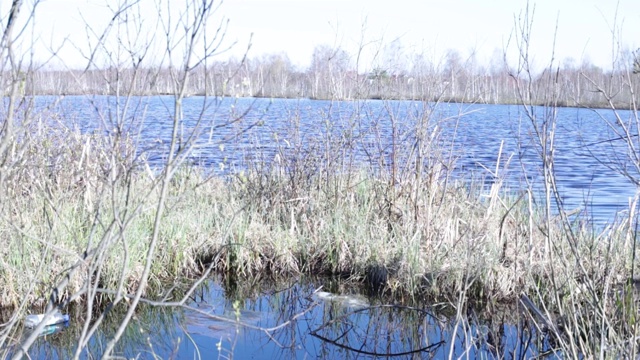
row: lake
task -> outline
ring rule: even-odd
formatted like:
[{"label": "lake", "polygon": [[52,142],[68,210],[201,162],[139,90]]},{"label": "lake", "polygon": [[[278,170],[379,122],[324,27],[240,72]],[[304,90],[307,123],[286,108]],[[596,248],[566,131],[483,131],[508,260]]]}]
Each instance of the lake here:
[{"label": "lake", "polygon": [[[329,101],[302,99],[205,98],[191,97],[184,99],[183,110],[184,120],[180,127],[181,138],[196,145],[186,159],[220,175],[264,165],[284,157],[290,157],[289,167],[314,157],[342,163],[332,169],[360,167],[389,170],[394,158],[399,167],[412,162],[412,152],[417,140],[417,131],[425,131],[421,139],[430,139],[442,151],[435,160],[453,167],[453,177],[483,179],[489,184],[496,180],[495,169],[498,164],[499,177],[510,190],[516,192],[530,186],[539,189],[542,182],[540,148],[531,122],[518,105],[450,104],[437,104],[408,101]],[[539,127],[552,115],[556,117],[554,164],[559,189],[567,210],[583,207],[596,223],[602,224],[613,220],[618,212],[626,209],[640,179],[640,174],[626,154],[638,154],[638,133],[634,112],[622,110],[617,113],[633,138],[637,149],[629,150],[621,135],[614,111],[602,109],[557,108],[555,115],[541,107],[533,107]],[[118,106],[114,97],[65,97],[55,108],[67,124],[85,131],[113,132],[116,127],[137,137],[139,151],[145,153],[152,164],[161,164],[167,155],[172,123],[173,99],[167,95],[147,98],[133,98],[126,108],[123,99]],[[37,101],[41,106],[52,101],[50,97],[39,97]]]},{"label": "lake", "polygon": [[[152,358],[155,353],[161,358],[369,358],[378,354],[393,354],[406,358],[440,358],[452,352],[457,356],[497,358],[504,354],[527,358],[542,354],[551,347],[548,340],[510,309],[505,309],[503,315],[485,318],[481,311],[462,314],[463,322],[449,307],[424,299],[416,304],[393,304],[361,295],[352,288],[322,280],[297,279],[285,284],[263,284],[250,291],[241,291],[214,279],[198,290],[184,310],[142,307],[115,354],[129,357]],[[534,128],[519,106],[496,105],[436,104],[405,101],[320,101],[304,99],[208,99],[193,97],[184,100],[184,121],[180,128],[182,142],[196,145],[184,160],[223,176],[285,160],[288,168],[320,158],[338,172],[362,167],[374,172],[391,173],[393,168],[408,172],[414,164],[413,150],[418,142],[428,140],[437,145],[430,161],[452,167],[452,176],[458,180],[483,179],[488,184],[501,180],[511,191],[518,192],[530,186],[539,191],[541,184],[541,162]],[[637,190],[633,180],[640,178],[632,163],[627,163],[627,145],[616,131],[616,116],[611,110],[560,108],[553,114],[541,107],[534,107],[540,126],[548,115],[555,116],[555,167],[560,193],[567,209],[586,206],[586,210],[596,223],[605,224],[624,211]],[[111,97],[66,97],[52,109],[66,125],[83,131],[113,134],[119,131],[135,135],[138,152],[145,155],[153,165],[159,166],[166,159],[171,131],[173,107],[171,97],[134,98],[126,114]],[[34,358],[67,358],[76,328],[73,318],[70,325],[41,338],[29,354]],[[98,355],[111,329],[107,326],[92,341],[86,357]],[[638,141],[633,112],[619,111],[620,121],[629,123],[630,133]],[[43,107],[54,98],[37,98],[38,106]],[[627,170],[628,178],[620,174]]]}]

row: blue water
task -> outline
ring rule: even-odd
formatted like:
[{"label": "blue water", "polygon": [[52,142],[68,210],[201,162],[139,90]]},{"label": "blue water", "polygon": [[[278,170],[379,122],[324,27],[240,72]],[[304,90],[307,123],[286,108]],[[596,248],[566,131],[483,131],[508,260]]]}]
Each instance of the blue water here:
[{"label": "blue water", "polygon": [[[399,170],[411,170],[415,163],[416,130],[425,129],[422,139],[430,139],[443,154],[432,153],[429,160],[453,168],[454,176],[460,178],[481,178],[491,183],[499,179],[513,192],[532,187],[538,190],[542,185],[540,146],[532,122],[517,105],[434,104],[408,101],[329,101],[302,99],[268,99],[191,97],[183,100],[183,118],[178,135],[183,149],[189,140],[195,145],[184,159],[219,174],[227,174],[281,160],[290,168],[301,162],[330,167],[336,171],[362,166],[376,170],[392,168],[394,161]],[[582,207],[598,223],[612,221],[619,212],[625,210],[635,193],[640,174],[628,155],[637,156],[639,144],[633,111],[617,111],[621,121],[629,130],[636,148],[628,150],[626,142],[620,139],[620,127],[612,110],[599,109],[557,108],[555,115],[543,107],[533,107],[538,128],[551,118],[556,118],[554,160],[558,186],[567,211]],[[170,95],[117,101],[112,97],[65,97],[53,109],[66,124],[86,132],[125,133],[135,136],[139,153],[145,153],[152,164],[161,165],[167,157],[173,121],[173,99]],[[55,98],[41,97],[36,100],[41,106],[52,102]]]},{"label": "blue water", "polygon": [[[123,339],[116,348],[115,355],[143,359],[159,358],[192,359],[232,358],[241,359],[304,359],[311,358],[334,359],[365,359],[392,355],[402,359],[445,358],[452,352],[454,357],[487,358],[531,358],[550,349],[550,344],[535,328],[513,318],[504,322],[482,319],[472,311],[466,311],[458,322],[450,310],[438,304],[429,304],[418,307],[382,304],[378,300],[357,295],[338,295],[316,292],[318,284],[300,283],[275,287],[258,294],[241,296],[225,290],[213,281],[197,292],[185,308],[141,308],[137,319],[131,322]],[[74,349],[63,345],[77,330],[78,325],[72,324],[61,332],[41,337],[29,352],[31,358],[62,359],[70,357]],[[105,327],[92,339],[82,358],[99,357],[112,329]]]}]

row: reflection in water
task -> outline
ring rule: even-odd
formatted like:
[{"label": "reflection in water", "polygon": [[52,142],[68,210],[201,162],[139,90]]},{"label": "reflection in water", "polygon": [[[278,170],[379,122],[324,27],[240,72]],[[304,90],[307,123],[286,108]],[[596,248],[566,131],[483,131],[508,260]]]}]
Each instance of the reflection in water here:
[{"label": "reflection in water", "polygon": [[[553,343],[525,316],[521,316],[514,306],[500,311],[480,312],[470,309],[460,314],[449,307],[430,303],[406,305],[385,303],[379,298],[366,298],[342,286],[343,294],[317,291],[318,283],[273,284],[265,284],[263,289],[221,286],[212,281],[200,289],[185,309],[142,306],[117,348],[116,355],[128,358],[197,359],[227,358],[246,359],[303,359],[308,358],[351,359],[370,358],[379,356],[418,359],[429,358],[461,357],[493,359],[528,358],[553,353]],[[81,324],[73,321],[68,329],[39,338],[29,352],[30,357],[36,359],[65,359],[72,356]],[[111,336],[122,314],[116,309],[82,354],[83,359],[100,357],[104,345]]]},{"label": "reflection in water", "polygon": [[203,335],[211,338],[222,339],[232,338],[235,334],[240,332],[247,325],[252,325],[256,326],[260,320],[267,316],[261,312],[241,309],[239,303],[235,301],[233,309],[223,309],[221,313],[213,306],[202,303],[197,303],[193,305],[188,309],[184,310],[184,322],[182,323],[187,333]]},{"label": "reflection in water", "polygon": [[444,340],[433,342],[430,333],[437,321],[428,311],[419,308],[393,305],[377,305],[348,312],[326,322],[310,333],[321,340],[354,353],[375,356],[406,356],[426,352],[431,353],[444,344]]},{"label": "reflection in water", "polygon": [[[237,293],[225,293],[223,289],[212,283],[199,300],[190,305],[216,317],[207,317],[186,310],[181,327],[195,340],[193,350],[199,348],[200,343],[217,345],[208,355],[242,358],[270,359],[279,358],[337,358],[346,359],[396,356],[402,358],[435,358],[468,356],[472,358],[529,358],[548,353],[553,349],[546,335],[537,331],[535,325],[512,308],[482,317],[470,309],[466,318],[456,317],[452,309],[427,303],[413,306],[384,304],[380,298],[368,298],[343,288],[342,294],[316,290],[318,284],[297,283],[280,290],[271,287],[260,294],[255,293],[239,302]],[[193,356],[186,347],[180,354],[189,357]]]}]

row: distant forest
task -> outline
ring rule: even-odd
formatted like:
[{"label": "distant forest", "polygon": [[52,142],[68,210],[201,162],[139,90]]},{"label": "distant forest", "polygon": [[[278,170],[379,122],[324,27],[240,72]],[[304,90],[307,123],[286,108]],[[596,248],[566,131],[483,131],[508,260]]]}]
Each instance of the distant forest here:
[{"label": "distant forest", "polygon": [[[285,53],[280,53],[256,57],[212,62],[195,68],[187,88],[189,95],[330,99],[404,99],[502,104],[517,103],[521,95],[533,104],[544,104],[550,90],[555,92],[554,101],[556,106],[623,107],[633,108],[639,91],[640,64],[638,52],[630,51],[615,62],[612,70],[605,70],[586,61],[579,64],[572,60],[565,60],[559,65],[546,68],[535,75],[523,70],[522,64],[512,66],[506,62],[501,54],[495,53],[488,67],[479,65],[474,56],[465,58],[452,49],[438,64],[430,61],[423,55],[404,56],[392,55],[380,66],[364,73],[356,71],[355,57],[342,49],[322,45],[315,48],[310,65],[306,70],[295,67]],[[101,69],[73,70],[66,71],[42,70],[25,72],[22,90],[29,94],[96,94],[113,95],[117,94],[154,95],[175,93],[173,77],[178,70],[167,67],[151,68],[133,62]],[[528,89],[526,94],[517,94],[519,90]]]}]

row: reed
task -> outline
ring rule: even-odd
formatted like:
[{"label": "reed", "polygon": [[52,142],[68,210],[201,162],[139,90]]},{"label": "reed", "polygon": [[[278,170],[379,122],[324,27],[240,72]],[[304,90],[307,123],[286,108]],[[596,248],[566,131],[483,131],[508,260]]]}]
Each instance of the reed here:
[{"label": "reed", "polygon": [[[23,88],[24,74],[35,80],[36,65],[14,60],[13,43],[29,49],[9,22],[0,43],[0,74],[6,99],[1,110],[0,153],[0,305],[13,314],[0,328],[0,349],[16,334],[18,319],[32,308],[77,305],[85,312],[74,356],[78,358],[111,310],[121,305],[124,313],[104,349],[103,358],[111,356],[141,301],[168,306],[183,306],[191,290],[176,293],[172,289],[175,284],[196,284],[213,270],[239,282],[252,282],[265,277],[339,275],[369,287],[374,295],[445,298],[455,317],[455,331],[470,332],[465,316],[470,305],[517,301],[524,293],[536,323],[553,336],[557,353],[577,358],[636,356],[638,333],[634,279],[637,216],[634,198],[626,217],[600,228],[589,225],[590,219],[563,208],[554,172],[556,108],[565,104],[552,62],[540,78],[547,88],[536,86],[527,49],[532,23],[528,15],[519,19],[515,41],[520,57],[508,99],[518,98],[523,119],[530,121],[534,134],[530,140],[540,157],[543,191],[536,193],[534,184],[515,193],[504,187],[502,153],[489,180],[456,177],[453,144],[437,130],[444,121],[437,108],[445,93],[425,90],[419,94],[424,101],[401,118],[397,103],[386,100],[378,111],[355,99],[355,111],[335,121],[330,112],[318,120],[317,135],[305,136],[295,113],[283,121],[288,132],[273,140],[275,147],[262,154],[260,145],[251,150],[256,158],[246,168],[215,178],[208,169],[186,164],[203,133],[230,129],[231,139],[264,124],[264,131],[272,131],[264,121],[242,122],[247,113],[230,110],[226,116],[209,116],[209,102],[196,111],[183,106],[191,83],[219,51],[226,27],[207,21],[217,8],[213,1],[189,1],[175,14],[158,10],[158,20],[165,31],[154,38],[124,41],[145,23],[141,8],[123,2],[115,11],[102,36],[96,36],[85,73],[74,76],[102,124],[100,133],[84,133],[71,127],[71,114],[54,112],[56,100],[45,111],[36,106],[34,89]],[[148,105],[134,95],[137,84],[149,90],[162,72],[174,97],[163,99],[157,119],[172,124],[168,147],[160,164],[148,161],[135,127],[145,124]],[[638,115],[633,91],[636,81],[623,77],[632,119],[608,123],[626,140],[629,151],[613,168],[636,182],[640,167],[637,150]],[[104,105],[90,96],[92,87],[82,87],[83,76],[102,74],[112,96]],[[595,80],[590,81],[614,111],[626,98],[618,99]],[[113,67],[103,73],[94,61],[102,56]],[[114,41],[120,48],[111,50],[110,28],[116,29]],[[21,2],[14,1],[9,18],[17,15]],[[160,63],[145,71],[148,59],[156,57]],[[465,90],[457,89],[454,98],[469,99]],[[26,350],[36,338],[32,335],[21,344]],[[102,33],[87,23],[88,34]],[[349,149],[364,149],[361,159]],[[218,35],[208,37],[206,25]],[[181,27],[168,26],[177,20]]]},{"label": "reed", "polygon": [[[548,221],[534,207],[527,192],[515,196],[494,183],[491,189],[478,182],[445,181],[448,175],[440,168],[420,179],[410,177],[391,188],[387,177],[362,169],[345,174],[308,169],[305,181],[298,181],[289,167],[272,164],[268,172],[250,171],[224,178],[208,178],[203,169],[183,167],[172,178],[161,223],[158,250],[153,262],[151,284],[160,290],[163,283],[185,275],[194,277],[208,264],[221,273],[234,273],[241,278],[306,274],[341,274],[363,283],[374,267],[385,273],[385,290],[413,294],[428,292],[453,296],[464,284],[473,291],[472,297],[499,301],[513,299],[547,281],[551,273],[556,273],[556,288],[545,288],[541,295],[546,299],[545,291],[571,294],[574,287],[586,282],[600,283],[606,279],[610,286],[622,284],[630,277],[629,260],[633,243],[628,240],[628,222],[619,222],[597,232],[575,216],[576,252],[566,245],[571,241],[559,216]],[[4,306],[45,301],[47,292],[78,258],[78,253],[92,241],[105,241],[99,273],[99,287],[115,290],[124,275],[127,292],[134,291],[152,231],[155,208],[146,205],[155,202],[159,196],[153,176],[139,163],[115,181],[110,181],[97,156],[81,176],[71,169],[31,168],[32,185],[28,192],[19,191],[25,183],[16,180],[11,208],[6,207],[0,223],[3,286],[0,297]],[[78,141],[68,141],[66,147],[57,147],[58,151],[79,154],[78,148],[99,147],[101,142],[94,136],[76,134]],[[60,299],[80,291],[87,279],[97,273],[85,272],[74,278]],[[548,254],[544,251],[549,223],[556,237]],[[102,179],[94,184],[90,181],[78,185],[78,175],[83,179]],[[136,216],[129,220],[123,214],[136,211]],[[71,160],[63,163],[72,167],[78,162]],[[62,155],[39,152],[47,157]],[[416,196],[415,189],[428,189]],[[586,279],[576,279],[574,274],[582,274]],[[126,226],[116,227],[125,218]]]}]

